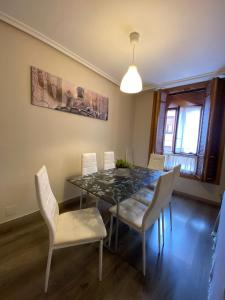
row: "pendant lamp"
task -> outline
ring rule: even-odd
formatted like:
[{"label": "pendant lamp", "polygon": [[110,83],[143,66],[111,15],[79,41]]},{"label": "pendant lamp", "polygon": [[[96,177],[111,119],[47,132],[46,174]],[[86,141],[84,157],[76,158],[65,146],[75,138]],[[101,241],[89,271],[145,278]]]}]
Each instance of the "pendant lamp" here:
[{"label": "pendant lamp", "polygon": [[137,93],[141,91],[142,91],[143,87],[142,86],[142,80],[137,68],[137,67],[134,63],[134,57],[135,47],[139,40],[139,33],[137,32],[134,32],[130,33],[130,42],[133,48],[132,63],[128,68],[127,72],[125,74],[122,79],[120,86],[120,90],[125,93]]}]

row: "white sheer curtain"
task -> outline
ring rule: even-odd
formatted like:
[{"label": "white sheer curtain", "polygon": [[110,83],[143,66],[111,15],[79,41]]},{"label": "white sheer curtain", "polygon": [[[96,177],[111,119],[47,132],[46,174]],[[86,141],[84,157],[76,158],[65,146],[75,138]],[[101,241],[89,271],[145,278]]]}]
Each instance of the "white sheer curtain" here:
[{"label": "white sheer curtain", "polygon": [[181,166],[181,172],[183,173],[190,174],[194,175],[196,173],[197,161],[197,156],[188,156],[173,154],[168,154],[166,155],[165,164],[165,169],[168,170],[169,170],[176,166],[180,164]]},{"label": "white sheer curtain", "polygon": [[175,149],[175,153],[189,153],[196,154],[197,150],[198,142],[199,130],[201,111],[201,106],[192,106],[188,107],[180,107],[178,125],[177,132]]}]

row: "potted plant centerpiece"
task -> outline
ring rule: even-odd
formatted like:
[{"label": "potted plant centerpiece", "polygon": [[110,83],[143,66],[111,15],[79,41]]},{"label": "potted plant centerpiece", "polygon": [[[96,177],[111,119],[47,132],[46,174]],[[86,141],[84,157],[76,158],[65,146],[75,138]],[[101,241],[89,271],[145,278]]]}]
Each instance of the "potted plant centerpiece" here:
[{"label": "potted plant centerpiece", "polygon": [[129,176],[129,172],[132,167],[133,169],[133,165],[129,162],[127,160],[119,159],[116,161],[117,175],[120,176]]}]

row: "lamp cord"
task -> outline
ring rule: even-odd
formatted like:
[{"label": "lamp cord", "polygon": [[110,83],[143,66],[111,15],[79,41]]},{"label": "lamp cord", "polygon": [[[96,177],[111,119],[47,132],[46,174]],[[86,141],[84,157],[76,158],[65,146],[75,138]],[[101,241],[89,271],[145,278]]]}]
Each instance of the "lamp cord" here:
[{"label": "lamp cord", "polygon": [[135,43],[133,43],[133,48],[132,61],[132,66],[134,64],[134,60],[135,48]]}]

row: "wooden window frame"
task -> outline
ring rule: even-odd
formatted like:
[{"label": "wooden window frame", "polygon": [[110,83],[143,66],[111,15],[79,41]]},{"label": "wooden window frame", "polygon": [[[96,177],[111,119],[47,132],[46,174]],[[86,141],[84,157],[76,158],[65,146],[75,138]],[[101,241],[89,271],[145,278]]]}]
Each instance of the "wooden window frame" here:
[{"label": "wooden window frame", "polygon": [[161,136],[164,135],[165,120],[162,120],[162,116],[168,108],[169,106],[167,102],[168,96],[184,93],[200,92],[205,93],[204,104],[201,114],[201,123],[199,127],[200,131],[198,145],[199,147],[197,155],[198,159],[196,175],[181,175],[184,177],[211,183],[219,185],[221,172],[224,146],[225,142],[225,79],[215,78],[213,80],[182,86],[165,89],[154,92],[153,103],[152,120],[150,134],[149,153],[149,157],[152,152],[163,154],[163,150],[164,138],[160,143]]},{"label": "wooden window frame", "polygon": [[[166,111],[166,115],[169,110],[174,110],[176,111],[175,118],[175,128],[173,137],[172,148],[172,153],[174,153],[175,147],[175,143],[177,131],[177,123],[178,117],[176,116],[179,116],[179,107],[175,108],[167,108]],[[164,132],[163,147],[164,149],[165,135],[165,129],[164,127]],[[165,128],[166,126],[166,119],[165,121]]]}]

